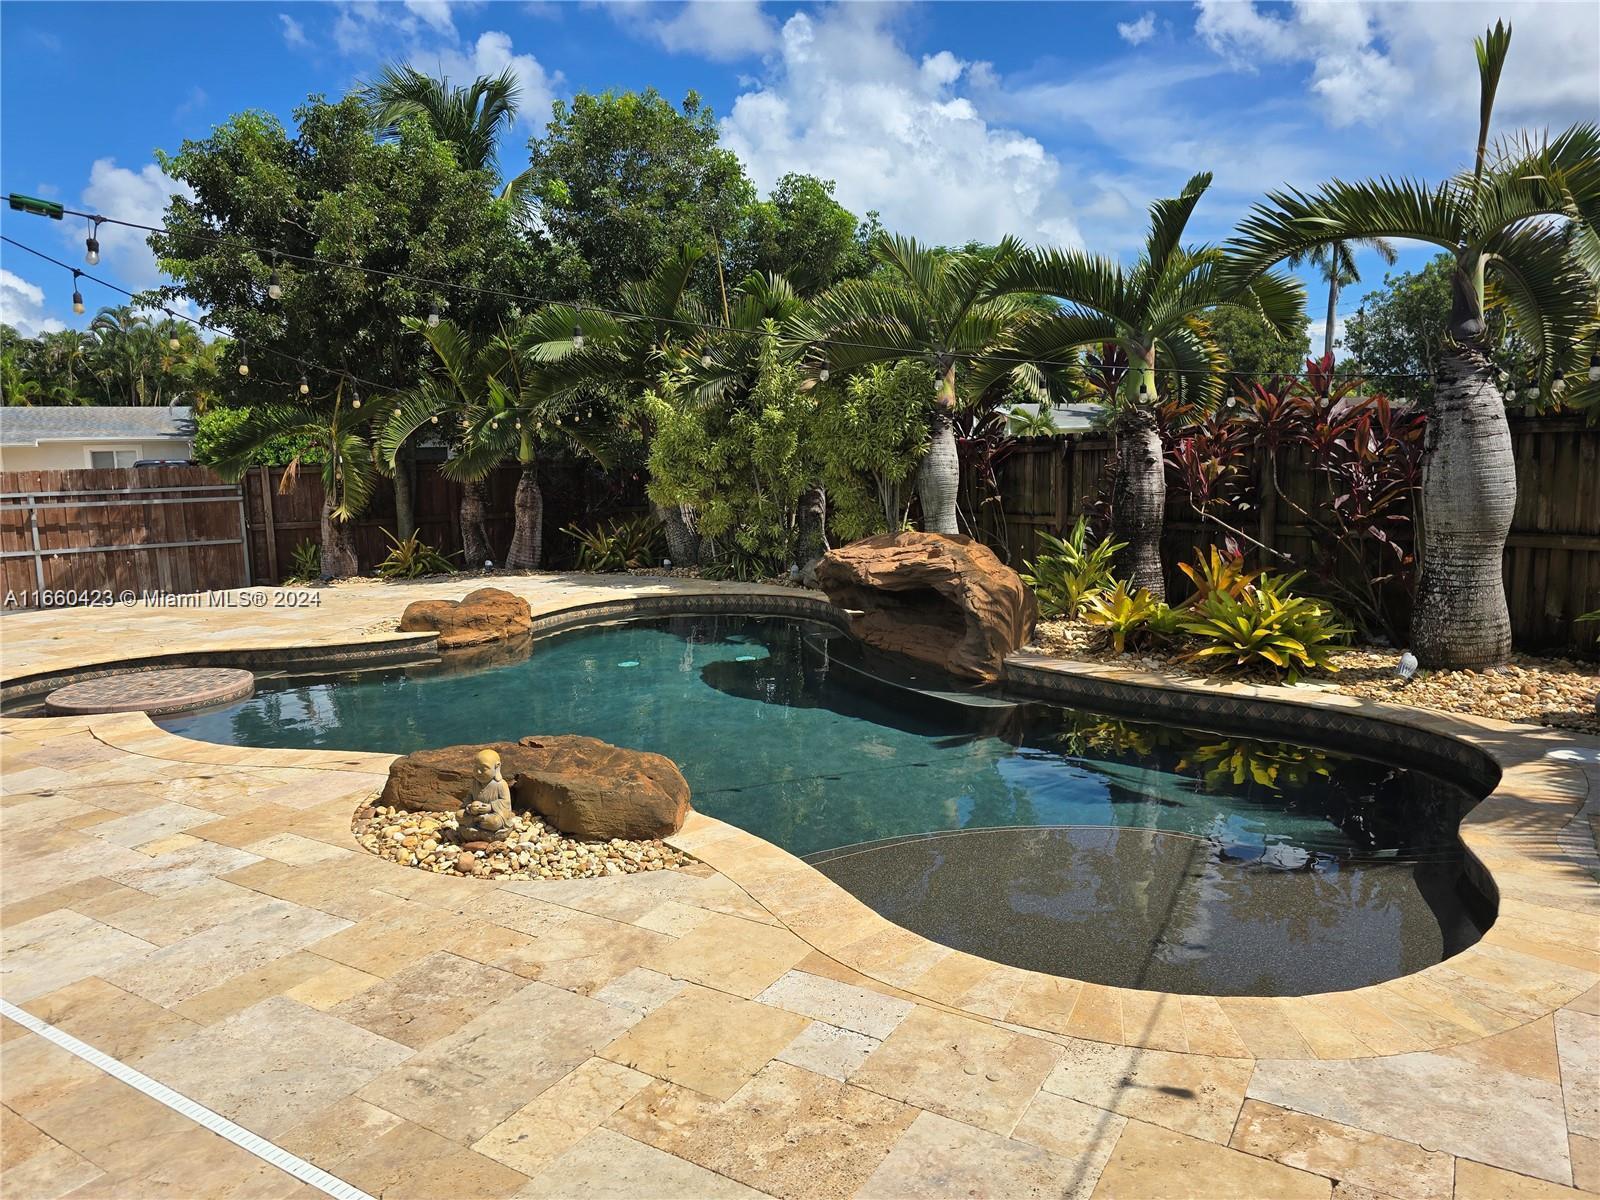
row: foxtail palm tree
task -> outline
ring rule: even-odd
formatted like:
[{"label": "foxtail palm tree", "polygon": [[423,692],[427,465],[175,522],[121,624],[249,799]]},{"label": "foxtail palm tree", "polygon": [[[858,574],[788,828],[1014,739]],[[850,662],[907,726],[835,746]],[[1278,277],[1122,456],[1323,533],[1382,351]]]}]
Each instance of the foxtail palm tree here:
[{"label": "foxtail palm tree", "polygon": [[1331,357],[1334,351],[1337,303],[1342,287],[1362,281],[1353,252],[1357,249],[1367,249],[1377,253],[1387,265],[1394,265],[1398,256],[1391,242],[1381,237],[1348,240],[1336,240],[1314,246],[1292,256],[1288,261],[1291,266],[1309,265],[1319,269],[1328,284],[1328,300],[1324,333],[1324,356]]},{"label": "foxtail palm tree", "polygon": [[1473,168],[1437,184],[1387,178],[1353,183],[1335,180],[1310,193],[1292,189],[1272,193],[1250,211],[1231,246],[1253,270],[1333,240],[1381,237],[1429,241],[1454,255],[1452,304],[1428,420],[1423,462],[1421,571],[1412,623],[1412,649],[1425,667],[1479,667],[1504,661],[1512,647],[1501,565],[1516,498],[1515,464],[1486,310],[1493,304],[1503,310],[1516,339],[1530,356],[1537,388],[1547,396],[1584,375],[1581,341],[1596,329],[1596,247],[1600,245],[1600,126],[1577,124],[1552,137],[1517,137],[1490,143],[1491,113],[1512,30],[1499,22],[1476,42],[1480,79],[1480,125]]},{"label": "foxtail palm tree", "polygon": [[1164,462],[1154,412],[1164,381],[1177,399],[1211,405],[1221,396],[1225,381],[1223,357],[1205,325],[1206,314],[1221,307],[1239,307],[1261,316],[1280,337],[1298,334],[1304,325],[1304,289],[1289,275],[1241,271],[1214,247],[1185,248],[1182,242],[1188,221],[1212,179],[1208,172],[1191,177],[1178,197],[1154,201],[1145,247],[1132,267],[1078,250],[1037,250],[1020,253],[990,283],[997,292],[1039,292],[1056,298],[1061,309],[1028,325],[1016,340],[1017,351],[1041,362],[1062,361],[1087,348],[1118,347],[1129,363],[1111,400],[1116,410],[1117,462],[1113,488],[1113,539],[1124,544],[1117,567],[1127,579],[1159,596],[1165,595],[1160,546],[1165,503]]},{"label": "foxtail palm tree", "polygon": [[[923,246],[911,238],[884,234],[872,246],[878,269],[873,275],[843,281],[814,299],[810,310],[791,318],[783,331],[795,352],[826,353],[830,370],[849,370],[872,363],[919,359],[930,362],[930,446],[918,469],[917,486],[925,531],[958,534],[959,461],[952,420],[960,400],[958,372],[961,362],[1004,351],[1037,311],[1037,306],[1020,296],[1000,294],[995,282],[1021,254],[1020,244],[1008,238],[990,251],[950,251]],[[1051,399],[1051,379],[1033,363],[1018,361],[982,375],[987,384],[1007,375],[1044,403]]]}]

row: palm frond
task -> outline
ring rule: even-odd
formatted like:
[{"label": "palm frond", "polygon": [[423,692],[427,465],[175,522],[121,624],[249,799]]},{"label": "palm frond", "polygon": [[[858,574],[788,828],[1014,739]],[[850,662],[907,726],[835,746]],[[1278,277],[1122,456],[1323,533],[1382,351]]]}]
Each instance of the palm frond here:
[{"label": "palm frond", "polygon": [[1575,258],[1564,230],[1554,225],[1528,225],[1506,232],[1489,244],[1486,275],[1493,290],[1490,299],[1502,303],[1516,331],[1537,358],[1542,382],[1547,386],[1556,368],[1564,366],[1571,350],[1596,323],[1596,283]]},{"label": "palm frond", "polygon": [[1374,238],[1405,238],[1431,242],[1452,251],[1471,229],[1470,202],[1454,180],[1431,186],[1420,181],[1386,178],[1358,182],[1332,181],[1311,194],[1295,189],[1269,193],[1267,201],[1254,205],[1227,246],[1236,273],[1247,279],[1296,254],[1322,243]]}]

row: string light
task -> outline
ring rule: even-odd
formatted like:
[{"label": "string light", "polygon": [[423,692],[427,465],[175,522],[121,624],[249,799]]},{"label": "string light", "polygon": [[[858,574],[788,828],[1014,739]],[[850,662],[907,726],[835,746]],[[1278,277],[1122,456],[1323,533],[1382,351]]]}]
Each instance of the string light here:
[{"label": "string light", "polygon": [[824,355],[819,366],[818,373],[818,378],[820,382],[828,382],[831,373],[828,358]]},{"label": "string light", "polygon": [[584,349],[585,341],[585,337],[582,328],[578,325],[574,325],[572,333],[572,346],[575,351],[580,351]]},{"label": "string light", "polygon": [[71,302],[74,314],[81,314],[85,311],[85,307],[82,295],[78,285],[78,280],[83,273],[75,268],[72,272],[73,284],[73,290]]},{"label": "string light", "polygon": [[100,246],[97,235],[100,222],[97,218],[91,218],[92,224],[91,232],[86,239],[86,252],[85,259],[87,264],[91,266],[97,265],[100,261]]},{"label": "string light", "polygon": [[437,328],[441,320],[438,302],[436,299],[430,302],[430,307],[426,319],[426,323],[429,329]]},{"label": "string light", "polygon": [[352,409],[359,410],[362,404],[358,388],[352,383]]},{"label": "string light", "polygon": [[438,414],[434,414],[430,416],[430,423],[434,425],[439,424],[439,418]]},{"label": "string light", "polygon": [[169,349],[175,351],[181,349],[181,342],[179,337],[175,333],[168,337],[168,343]]},{"label": "string light", "polygon": [[247,351],[241,345],[241,352],[240,361],[237,369],[238,373],[241,377],[247,377],[250,373],[250,368]]},{"label": "string light", "polygon": [[307,396],[310,392],[310,386],[306,374],[302,371],[298,386],[298,393],[302,396]]},{"label": "string light", "polygon": [[700,367],[709,369],[713,363],[713,358],[709,350],[702,352],[700,359]]},{"label": "string light", "polygon": [[1553,396],[1558,396],[1565,391],[1566,386],[1564,369],[1558,368],[1553,372],[1551,383],[1551,392]]},{"label": "string light", "polygon": [[278,272],[275,267],[270,274],[267,289],[267,293],[268,297],[274,300],[281,300],[283,293],[280,277]]}]

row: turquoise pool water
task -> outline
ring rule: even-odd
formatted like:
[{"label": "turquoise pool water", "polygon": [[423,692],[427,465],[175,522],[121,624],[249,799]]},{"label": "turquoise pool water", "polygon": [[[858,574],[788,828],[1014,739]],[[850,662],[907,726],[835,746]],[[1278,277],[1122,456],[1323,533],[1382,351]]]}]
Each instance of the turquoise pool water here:
[{"label": "turquoise pool water", "polygon": [[884,687],[861,673],[855,648],[830,628],[786,618],[691,616],[592,625],[542,638],[520,659],[484,666],[481,660],[261,682],[256,696],[225,708],[161,721],[181,735],[239,745],[395,751],[517,738],[532,733],[579,733],[671,756],[690,783],[696,807],[806,857],[892,919],[959,948],[1075,977],[1169,990],[1261,994],[1351,986],[1416,970],[1477,939],[1456,830],[1473,797],[1456,786],[1414,771],[1315,748],[1128,721],[1037,702],[965,704]]}]

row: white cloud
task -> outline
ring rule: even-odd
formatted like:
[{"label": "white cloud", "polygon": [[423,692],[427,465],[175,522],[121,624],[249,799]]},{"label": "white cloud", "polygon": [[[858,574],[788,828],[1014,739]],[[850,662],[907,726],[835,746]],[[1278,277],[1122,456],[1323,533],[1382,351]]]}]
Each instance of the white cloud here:
[{"label": "white cloud", "polygon": [[302,24],[291,16],[285,13],[278,13],[279,19],[283,27],[283,37],[286,45],[291,48],[300,49],[308,46],[309,42]]},{"label": "white cloud", "polygon": [[404,0],[404,8],[435,32],[453,39],[457,37],[449,0]]},{"label": "white cloud", "polygon": [[1136,46],[1142,44],[1154,36],[1156,24],[1156,14],[1152,11],[1148,11],[1137,20],[1132,22],[1119,22],[1116,27],[1119,35],[1124,41]]},{"label": "white cloud", "polygon": [[971,82],[971,66],[946,50],[914,60],[884,27],[885,13],[879,5],[842,5],[812,15],[796,13],[782,27],[778,49],[762,85],[739,96],[721,126],[724,143],[739,154],[757,185],[767,189],[786,172],[801,171],[836,180],[839,201],[857,212],[880,211],[886,224],[935,242],[994,240],[1010,232],[1036,242],[1079,244],[1078,227],[1063,191],[1061,164],[1033,137],[986,122],[969,96],[957,93],[964,76]]},{"label": "white cloud", "polygon": [[[1600,73],[1595,70],[1595,48],[1600,42],[1600,9],[1591,4],[1554,4],[1533,0],[1432,3],[1377,3],[1372,0],[1298,0],[1282,17],[1262,10],[1251,0],[1198,0],[1197,35],[1236,67],[1255,68],[1262,64],[1303,63],[1311,66],[1310,90],[1328,123],[1336,127],[1369,123],[1403,139],[1406,131],[1426,124],[1438,133],[1443,118],[1448,136],[1469,138],[1475,128],[1478,86],[1470,39],[1503,17],[1516,31],[1497,97],[1499,125],[1562,125],[1591,117],[1600,107]],[[1463,143],[1459,157],[1471,152]]]},{"label": "white cloud", "polygon": [[610,6],[611,14],[628,27],[653,39],[669,52],[691,54],[717,61],[731,61],[769,53],[779,44],[777,23],[762,10],[759,0],[687,0],[668,19],[657,16],[664,6],[642,0],[636,3],[618,3]]},{"label": "white cloud", "polygon": [[[194,195],[188,185],[167,177],[153,162],[136,171],[117,166],[113,158],[100,158],[93,163],[88,184],[80,195],[80,209],[148,226],[162,226],[168,201],[174,195]],[[147,231],[106,223],[98,231],[102,262],[95,272],[133,292],[155,286],[163,280],[147,242]],[[88,227],[70,217],[62,232],[73,245],[75,255],[81,258]],[[107,297],[103,303],[121,303],[121,298]]]},{"label": "white cloud", "polygon": [[40,333],[60,331],[66,327],[60,320],[43,315],[44,289],[0,266],[0,322],[11,326],[24,336],[32,337]]},{"label": "white cloud", "polygon": [[[436,51],[432,60],[440,71],[458,85],[481,75],[496,75],[509,68],[520,86],[519,122],[540,129],[548,122],[556,90],[565,82],[560,72],[549,74],[532,54],[514,54],[511,37],[504,32],[491,31],[481,34],[471,47],[461,49],[447,48]],[[429,60],[424,54],[412,55],[412,65],[420,67]]]},{"label": "white cloud", "polygon": [[[1307,334],[1311,347],[1310,354],[1311,358],[1319,358],[1324,352],[1324,331],[1326,327],[1326,320],[1325,316],[1307,322]],[[1334,356],[1336,361],[1342,361],[1350,355],[1344,343],[1346,324],[1346,317],[1342,314],[1335,316],[1334,327]],[[1310,306],[1315,309],[1317,302],[1314,295]]]}]

